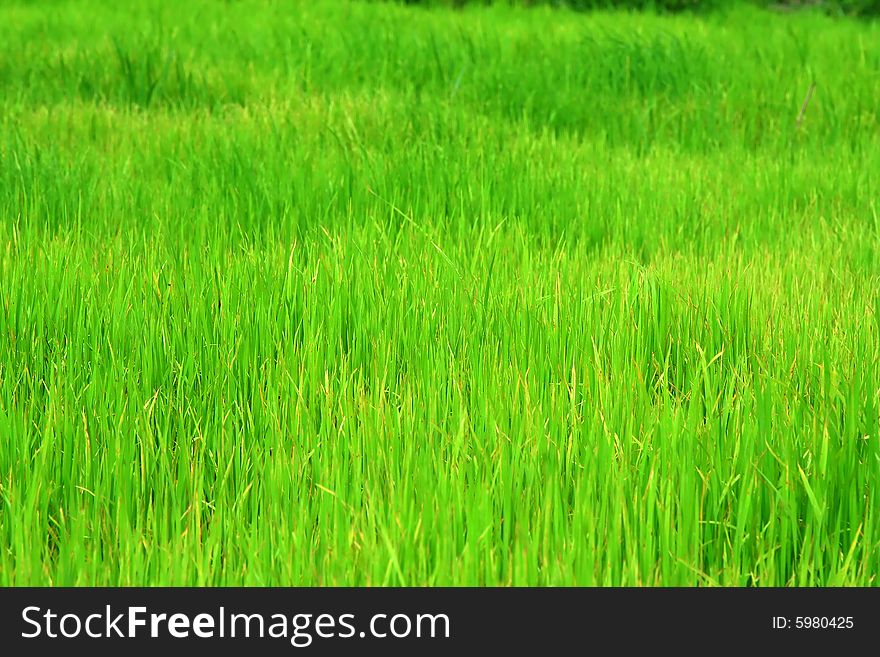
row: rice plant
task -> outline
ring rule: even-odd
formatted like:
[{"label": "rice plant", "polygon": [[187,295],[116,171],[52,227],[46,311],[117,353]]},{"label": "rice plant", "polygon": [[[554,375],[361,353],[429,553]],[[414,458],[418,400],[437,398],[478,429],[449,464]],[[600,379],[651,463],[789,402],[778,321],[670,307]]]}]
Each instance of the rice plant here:
[{"label": "rice plant", "polygon": [[65,1],[3,3],[0,19],[0,585],[874,585],[880,561],[880,65],[880,25],[808,12],[783,14],[741,6],[719,13],[671,15],[495,6],[418,9],[397,4],[319,0],[299,3],[153,0],[127,5]]}]

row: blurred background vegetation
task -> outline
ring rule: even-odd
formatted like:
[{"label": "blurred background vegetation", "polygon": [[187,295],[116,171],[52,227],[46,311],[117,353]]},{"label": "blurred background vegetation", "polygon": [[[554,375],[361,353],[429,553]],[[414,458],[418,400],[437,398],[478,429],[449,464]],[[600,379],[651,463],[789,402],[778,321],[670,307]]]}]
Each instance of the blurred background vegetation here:
[{"label": "blurred background vegetation", "polygon": [[831,14],[871,17],[880,15],[880,0],[401,0],[407,4],[430,5],[461,6],[468,4],[489,4],[498,3],[522,5],[549,5],[578,10],[609,9],[614,8],[678,12],[679,11],[697,11],[719,9],[746,2],[781,11],[793,11],[801,9],[821,10]]}]

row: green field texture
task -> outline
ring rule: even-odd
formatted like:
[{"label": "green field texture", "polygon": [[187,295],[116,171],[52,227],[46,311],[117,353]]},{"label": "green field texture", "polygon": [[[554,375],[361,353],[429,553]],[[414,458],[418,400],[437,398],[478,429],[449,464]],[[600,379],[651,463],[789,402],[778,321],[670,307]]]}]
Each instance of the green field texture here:
[{"label": "green field texture", "polygon": [[165,2],[7,2],[0,5],[0,585],[876,585],[880,557],[880,24],[804,12],[781,14],[748,7],[696,16],[471,6],[461,10],[362,2]]}]

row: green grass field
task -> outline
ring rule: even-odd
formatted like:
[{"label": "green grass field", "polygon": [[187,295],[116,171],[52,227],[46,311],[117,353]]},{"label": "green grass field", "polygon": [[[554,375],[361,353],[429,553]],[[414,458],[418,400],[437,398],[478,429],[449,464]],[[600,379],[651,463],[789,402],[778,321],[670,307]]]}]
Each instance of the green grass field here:
[{"label": "green grass field", "polygon": [[876,585],[880,563],[880,23],[741,7],[699,16],[475,7],[460,10],[355,2],[164,1],[119,5],[107,2],[6,2],[0,15],[0,585]]}]

